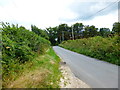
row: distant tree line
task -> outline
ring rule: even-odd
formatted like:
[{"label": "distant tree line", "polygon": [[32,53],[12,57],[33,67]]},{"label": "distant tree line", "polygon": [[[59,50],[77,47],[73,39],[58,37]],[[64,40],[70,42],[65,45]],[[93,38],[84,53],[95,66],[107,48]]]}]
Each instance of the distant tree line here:
[{"label": "distant tree line", "polygon": [[42,37],[47,38],[45,39],[51,40],[49,41],[53,44],[51,45],[56,45],[62,42],[62,41],[69,40],[73,40],[77,39],[86,38],[97,36],[107,37],[117,35],[115,34],[120,35],[120,24],[119,22],[115,22],[113,25],[112,31],[111,32],[109,28],[101,28],[99,29],[94,26],[95,25],[88,26],[90,25],[83,25],[83,23],[76,23],[70,26],[69,26],[66,24],[60,24],[59,26],[46,28],[45,30],[40,29],[34,25],[31,25],[31,30]]}]

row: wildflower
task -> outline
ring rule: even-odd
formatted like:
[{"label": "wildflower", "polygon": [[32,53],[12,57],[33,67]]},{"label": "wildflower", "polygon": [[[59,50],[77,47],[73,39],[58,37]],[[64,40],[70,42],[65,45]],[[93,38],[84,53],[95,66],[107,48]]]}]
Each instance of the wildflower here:
[{"label": "wildflower", "polygon": [[9,49],[11,47],[6,47],[6,49]]}]

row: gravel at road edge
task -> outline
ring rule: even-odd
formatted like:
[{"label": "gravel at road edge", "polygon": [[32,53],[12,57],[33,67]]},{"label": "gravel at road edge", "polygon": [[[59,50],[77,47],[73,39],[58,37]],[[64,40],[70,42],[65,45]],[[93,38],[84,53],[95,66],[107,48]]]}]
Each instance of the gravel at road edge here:
[{"label": "gravel at road edge", "polygon": [[62,73],[62,76],[60,80],[60,85],[59,83],[60,87],[61,88],[92,88],[84,82],[79,79],[76,77],[74,75],[70,69],[68,65],[63,62],[61,62],[60,65],[60,69]]}]

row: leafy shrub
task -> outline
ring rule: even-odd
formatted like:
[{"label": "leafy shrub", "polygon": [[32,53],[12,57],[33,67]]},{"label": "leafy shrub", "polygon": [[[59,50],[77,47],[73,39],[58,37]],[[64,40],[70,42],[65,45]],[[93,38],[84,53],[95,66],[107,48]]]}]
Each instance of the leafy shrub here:
[{"label": "leafy shrub", "polygon": [[117,61],[120,61],[120,56],[119,58],[120,51],[120,47],[119,49],[120,43],[120,37],[117,35],[115,35],[115,36],[111,38],[112,37],[104,38],[99,36],[95,37],[88,38],[86,39],[87,38],[82,39],[72,40],[65,41],[60,44],[60,46],[73,51],[83,54],[102,60],[118,65],[120,65],[120,62]]},{"label": "leafy shrub", "polygon": [[23,27],[18,27],[18,25],[13,25],[15,24],[10,25],[9,23],[2,23],[2,29],[1,27],[2,33],[2,59],[1,63],[2,61],[3,71],[3,78],[5,74],[6,75],[7,75],[16,71],[11,72],[13,68],[15,71],[15,68],[20,68],[20,64],[24,64],[26,61],[30,61],[31,60],[36,56],[40,54],[44,54],[46,50],[50,47],[50,42],[47,40],[39,36],[33,32],[28,30]]}]

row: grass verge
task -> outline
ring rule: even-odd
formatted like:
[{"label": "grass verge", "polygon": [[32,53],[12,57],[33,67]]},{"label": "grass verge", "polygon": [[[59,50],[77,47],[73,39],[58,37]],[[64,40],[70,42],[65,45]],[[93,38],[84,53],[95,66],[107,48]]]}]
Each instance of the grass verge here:
[{"label": "grass verge", "polygon": [[[59,88],[59,83],[61,75],[61,73],[59,69],[59,65],[60,59],[55,53],[51,47],[46,53],[46,54],[38,56],[38,57],[29,62],[27,62],[23,65],[20,65],[21,69],[22,68],[19,72],[20,73],[16,73],[9,76],[9,75],[4,78],[5,79],[3,83],[3,87],[6,88]],[[17,68],[17,65],[16,66]]]}]

